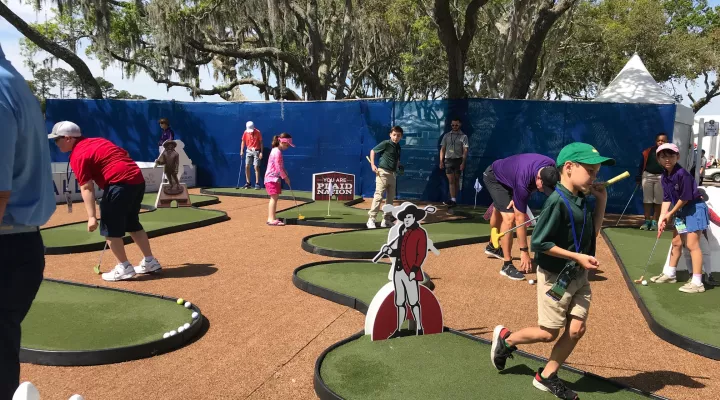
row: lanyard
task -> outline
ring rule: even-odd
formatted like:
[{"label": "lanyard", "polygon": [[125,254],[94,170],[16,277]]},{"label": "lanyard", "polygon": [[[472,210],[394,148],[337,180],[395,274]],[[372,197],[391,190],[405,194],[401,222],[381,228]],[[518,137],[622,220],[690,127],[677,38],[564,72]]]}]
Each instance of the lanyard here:
[{"label": "lanyard", "polygon": [[66,187],[65,191],[69,193],[71,193],[72,192],[70,188],[70,178],[72,175],[72,171],[70,167],[70,158],[71,154],[70,153],[69,159],[67,163],[66,170]]},{"label": "lanyard", "polygon": [[585,201],[583,208],[583,224],[579,240],[576,233],[574,214],[571,208],[570,203],[566,196],[556,187],[555,189],[561,197],[565,203],[569,213],[571,217],[571,225],[573,236],[574,243],[575,247],[577,253],[580,253],[580,243],[583,237],[586,220],[587,210],[587,201]]}]

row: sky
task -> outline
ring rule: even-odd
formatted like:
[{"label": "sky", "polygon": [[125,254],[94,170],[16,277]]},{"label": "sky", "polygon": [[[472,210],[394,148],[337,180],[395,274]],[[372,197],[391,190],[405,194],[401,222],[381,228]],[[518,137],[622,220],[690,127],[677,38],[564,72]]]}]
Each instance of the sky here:
[{"label": "sky", "polygon": [[[119,64],[103,70],[97,60],[88,58],[83,51],[78,51],[80,56],[87,64],[94,76],[100,76],[113,83],[118,90],[126,90],[133,94],[141,95],[149,99],[187,101],[194,101],[186,88],[174,87],[168,90],[164,85],[156,84],[146,73],[141,72],[134,78],[125,78]],[[0,24],[0,43],[7,58],[27,80],[33,79],[30,71],[24,64],[24,60],[20,53],[20,47],[19,40],[23,37],[16,29],[2,18]],[[25,4],[23,0],[7,0],[10,9],[26,21],[32,23],[44,20],[52,15],[51,10],[36,12],[31,4]],[[699,112],[697,116],[706,115],[720,115],[720,97],[714,99]],[[208,89],[218,83],[213,79],[209,68],[201,68],[200,72],[201,88]],[[248,100],[263,100],[257,89],[251,86],[241,86],[241,91]],[[224,102],[218,95],[213,96],[204,96],[196,101],[211,102]],[[702,85],[698,85],[695,92],[696,98],[702,96]],[[720,0],[708,0],[712,6],[720,5]],[[59,66],[70,69],[64,62],[60,62]],[[690,105],[689,100],[684,99],[683,104]],[[254,73],[255,77],[259,79],[259,73]]]}]

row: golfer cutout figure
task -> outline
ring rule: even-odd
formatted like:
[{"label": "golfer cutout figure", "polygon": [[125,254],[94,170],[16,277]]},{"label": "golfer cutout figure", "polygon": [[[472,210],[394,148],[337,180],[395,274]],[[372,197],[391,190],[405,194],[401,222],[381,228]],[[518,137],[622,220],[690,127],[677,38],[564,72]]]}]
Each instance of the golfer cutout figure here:
[{"label": "golfer cutout figure", "polygon": [[384,213],[392,213],[397,220],[395,225],[390,229],[387,242],[373,260],[375,262],[387,255],[391,260],[391,267],[389,275],[390,282],[377,293],[370,305],[366,322],[366,332],[370,332],[372,341],[400,337],[402,326],[407,316],[416,322],[416,335],[442,332],[442,314],[438,301],[429,289],[421,284],[424,280],[423,266],[428,250],[432,250],[437,256],[439,252],[428,237],[427,233],[420,223],[429,213],[434,213],[437,208],[430,206],[422,209],[411,203],[407,202],[398,207],[387,205],[383,208]]}]

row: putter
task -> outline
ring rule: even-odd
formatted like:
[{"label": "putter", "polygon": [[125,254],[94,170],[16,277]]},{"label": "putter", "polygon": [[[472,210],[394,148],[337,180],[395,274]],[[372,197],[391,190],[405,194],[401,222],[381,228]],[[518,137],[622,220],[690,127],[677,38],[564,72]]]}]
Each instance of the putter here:
[{"label": "putter", "polygon": [[237,183],[235,188],[236,190],[239,189],[240,181],[242,174],[243,168],[243,156],[241,152],[240,157],[241,159],[240,166]]},{"label": "putter", "polygon": [[100,273],[101,275],[101,264],[104,253],[108,246],[108,243],[106,239],[105,244],[105,245],[101,253],[98,264],[94,267],[94,272],[99,275]]},{"label": "putter", "polygon": [[636,184],[635,188],[621,215],[618,219],[616,224],[616,228],[619,224],[619,223],[624,215],[637,190],[640,184]]},{"label": "putter", "polygon": [[644,280],[644,275],[647,271],[647,269],[654,254],[654,252],[661,236],[662,232],[663,231],[658,231],[658,232],[656,240],[644,269],[643,274],[639,279],[635,280],[634,279],[634,283],[639,284]]},{"label": "putter", "polygon": [[539,214],[538,216],[528,220],[523,223],[512,228],[504,232],[498,233],[498,228],[491,228],[491,238],[490,240],[494,248],[499,248],[499,240],[504,236],[509,233],[514,231],[520,227],[528,224],[538,219],[540,216]]},{"label": "putter", "polygon": [[290,187],[291,192],[295,205],[295,207],[298,213],[298,220],[303,220],[306,218],[300,213],[299,209],[294,192],[291,185],[287,185]]}]

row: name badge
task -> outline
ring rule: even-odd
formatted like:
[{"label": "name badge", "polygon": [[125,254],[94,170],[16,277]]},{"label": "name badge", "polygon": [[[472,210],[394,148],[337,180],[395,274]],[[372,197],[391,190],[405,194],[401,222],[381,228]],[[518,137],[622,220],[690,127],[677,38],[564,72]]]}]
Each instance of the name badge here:
[{"label": "name badge", "polygon": [[675,220],[675,226],[678,233],[679,234],[687,233],[687,228],[685,222],[682,218],[676,217]]},{"label": "name badge", "polygon": [[550,289],[545,294],[555,301],[561,300],[565,293],[569,285],[576,277],[580,269],[574,261],[569,261],[561,272],[558,276],[556,281]]},{"label": "name badge", "polygon": [[67,191],[65,192],[64,192],[66,203],[67,203],[68,213],[72,213],[72,204],[71,193]]},{"label": "name badge", "polygon": [[447,150],[448,155],[454,155],[454,149],[451,148]]}]

